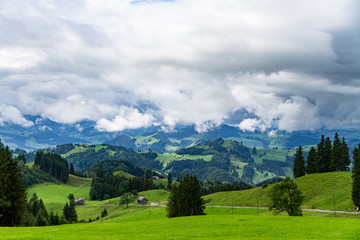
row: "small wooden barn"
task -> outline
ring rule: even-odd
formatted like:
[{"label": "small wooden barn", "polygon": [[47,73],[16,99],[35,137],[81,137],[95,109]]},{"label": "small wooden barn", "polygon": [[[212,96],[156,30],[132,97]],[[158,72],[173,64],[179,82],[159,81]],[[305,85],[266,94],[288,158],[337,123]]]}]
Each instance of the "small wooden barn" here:
[{"label": "small wooden barn", "polygon": [[145,205],[149,202],[148,201],[145,197],[141,196],[139,197],[138,197],[137,201],[138,205]]},{"label": "small wooden barn", "polygon": [[154,180],[159,180],[159,177],[157,176],[152,176],[151,179]]},{"label": "small wooden barn", "polygon": [[86,201],[86,198],[84,197],[80,198],[77,198],[75,201],[75,205],[85,205]]}]

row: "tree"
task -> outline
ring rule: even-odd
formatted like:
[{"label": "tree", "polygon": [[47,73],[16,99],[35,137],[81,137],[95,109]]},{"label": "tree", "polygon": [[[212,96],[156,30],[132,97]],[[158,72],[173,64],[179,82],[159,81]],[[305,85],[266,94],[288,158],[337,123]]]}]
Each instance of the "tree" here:
[{"label": "tree", "polygon": [[108,215],[106,208],[104,208],[104,209],[101,213],[101,218],[103,218]]},{"label": "tree", "polygon": [[69,169],[70,174],[75,175],[74,167],[72,163],[70,165],[70,171]]},{"label": "tree", "polygon": [[76,223],[78,218],[75,208],[75,199],[73,194],[69,194],[68,199],[70,200],[69,204],[67,201],[63,209],[63,215],[67,222],[70,223]]},{"label": "tree", "polygon": [[297,184],[289,177],[286,177],[282,182],[275,185],[270,192],[271,204],[269,208],[272,212],[273,209],[275,214],[278,214],[286,210],[289,216],[302,216],[302,211],[300,207],[301,203],[303,202],[304,198],[301,191],[297,188]]},{"label": "tree", "polygon": [[18,169],[17,162],[12,159],[11,154],[8,147],[4,147],[0,139],[0,226],[14,226],[20,224],[25,213],[26,201],[26,197],[25,186],[22,179],[20,171]]},{"label": "tree", "polygon": [[124,180],[126,181],[122,181],[119,185],[119,194],[122,195],[127,192],[129,192],[130,188],[130,184],[128,180]]},{"label": "tree", "polygon": [[341,166],[340,171],[347,171],[349,170],[349,166],[351,162],[350,159],[349,149],[345,139],[343,136],[341,144]]},{"label": "tree", "polygon": [[196,177],[197,176],[192,176],[186,175],[180,182],[178,186],[174,187],[174,191],[172,188],[169,200],[170,203],[167,205],[168,217],[188,216],[197,215],[205,215],[204,211],[205,205],[203,198],[201,196],[201,187],[199,182]]},{"label": "tree", "polygon": [[332,145],[331,154],[331,158],[330,171],[340,171],[341,168],[342,170],[342,162],[341,164],[342,156],[342,145],[337,132],[336,134],[335,132],[334,140]]},{"label": "tree", "polygon": [[172,185],[172,179],[171,174],[169,171],[168,177],[168,181],[167,188],[170,189],[171,189]]},{"label": "tree", "polygon": [[353,160],[352,176],[353,180],[352,189],[352,198],[354,205],[358,208],[360,208],[360,143],[357,148],[354,149],[353,154]]},{"label": "tree", "polygon": [[331,161],[332,143],[329,137],[328,136],[325,140],[324,150],[323,163],[323,171],[325,172],[329,172],[332,170],[330,169]]},{"label": "tree", "polygon": [[128,208],[129,203],[130,203],[136,199],[136,195],[135,197],[132,193],[128,192],[126,193],[124,193],[120,198],[120,205],[122,206],[126,205],[126,208]]},{"label": "tree", "polygon": [[302,152],[302,148],[300,145],[295,155],[293,171],[294,177],[297,178],[305,175],[305,162],[304,157]]},{"label": "tree", "polygon": [[316,173],[316,149],[313,147],[311,147],[311,148],[308,155],[307,160],[306,173],[309,174]]},{"label": "tree", "polygon": [[179,216],[179,209],[178,205],[179,193],[179,188],[178,183],[175,182],[171,187],[171,191],[169,196],[166,211],[167,209],[167,217],[169,217],[170,218]]}]

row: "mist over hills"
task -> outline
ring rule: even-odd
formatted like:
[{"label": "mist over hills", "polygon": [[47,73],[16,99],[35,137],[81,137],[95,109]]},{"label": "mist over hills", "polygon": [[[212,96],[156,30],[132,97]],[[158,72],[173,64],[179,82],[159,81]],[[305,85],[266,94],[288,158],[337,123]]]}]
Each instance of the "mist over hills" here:
[{"label": "mist over hills", "polygon": [[315,131],[297,131],[290,133],[274,130],[265,132],[253,131],[255,132],[242,131],[237,127],[224,124],[202,133],[197,132],[194,125],[184,126],[180,126],[172,131],[164,131],[159,127],[152,126],[152,127],[127,130],[116,132],[110,132],[98,131],[95,127],[96,123],[93,121],[82,121],[75,124],[63,124],[38,116],[26,116],[26,118],[34,123],[33,126],[27,127],[7,123],[0,126],[0,139],[12,149],[20,148],[28,151],[55,146],[68,143],[77,143],[98,144],[103,143],[130,148],[137,150],[146,150],[150,149],[158,153],[171,152],[194,145],[209,140],[214,140],[220,138],[241,142],[248,147],[252,147],[268,149],[274,148],[283,149],[290,149],[300,145],[313,145],[317,144],[322,134],[333,137],[336,131],[340,137],[345,137],[351,149],[360,142],[360,129],[340,130],[328,130],[324,129]]}]

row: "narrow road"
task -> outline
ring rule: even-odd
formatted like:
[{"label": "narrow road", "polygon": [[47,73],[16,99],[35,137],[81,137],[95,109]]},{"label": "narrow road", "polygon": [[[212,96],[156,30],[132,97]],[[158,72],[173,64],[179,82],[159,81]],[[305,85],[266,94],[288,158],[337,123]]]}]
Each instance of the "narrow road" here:
[{"label": "narrow road", "polygon": [[[208,208],[237,208],[242,209],[257,209],[257,207],[250,207],[232,206],[205,206]],[[334,213],[334,211],[332,210],[311,209],[301,209],[304,211],[322,212],[325,213]],[[335,213],[354,214],[360,214],[360,212],[341,211],[335,211]],[[96,207],[101,206],[120,206],[116,204],[103,204],[101,205],[85,205],[92,207],[92,206]],[[148,207],[150,206],[148,205],[143,205],[129,204],[129,206],[135,206]],[[150,207],[166,207],[166,205],[151,205]],[[259,207],[259,209],[269,209],[266,207]]]}]

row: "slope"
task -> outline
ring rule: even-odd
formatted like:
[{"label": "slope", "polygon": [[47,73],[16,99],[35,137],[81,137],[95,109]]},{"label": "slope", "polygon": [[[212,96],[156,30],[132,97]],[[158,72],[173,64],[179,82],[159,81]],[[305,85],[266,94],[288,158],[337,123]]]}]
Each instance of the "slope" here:
[{"label": "slope", "polygon": [[[321,173],[311,174],[294,180],[305,197],[305,199],[301,207],[311,209],[313,208],[327,210],[334,210],[334,197],[336,210],[342,211],[346,211],[354,208],[351,198],[351,188],[352,184],[351,173],[347,172],[331,172],[329,173]],[[259,207],[268,207],[270,202],[269,194],[273,186],[274,185],[270,185],[265,188],[260,187],[247,190],[228,192],[219,192],[205,196],[205,199],[210,202],[206,205],[229,206],[239,206],[256,207],[258,202]]]}]

